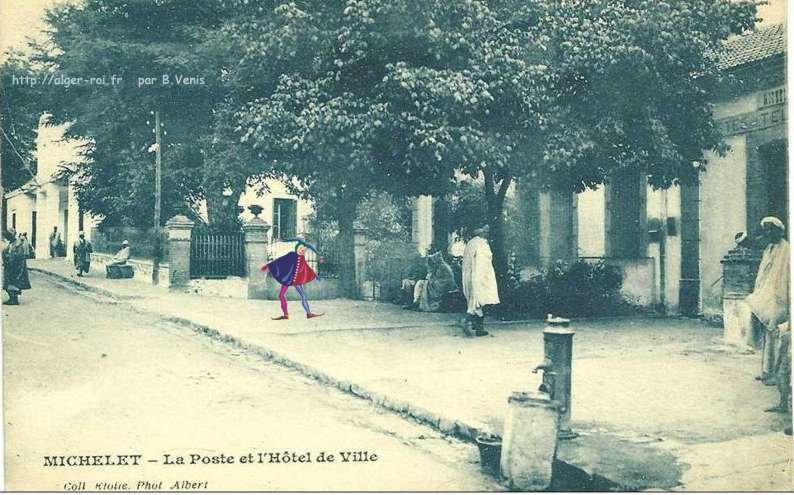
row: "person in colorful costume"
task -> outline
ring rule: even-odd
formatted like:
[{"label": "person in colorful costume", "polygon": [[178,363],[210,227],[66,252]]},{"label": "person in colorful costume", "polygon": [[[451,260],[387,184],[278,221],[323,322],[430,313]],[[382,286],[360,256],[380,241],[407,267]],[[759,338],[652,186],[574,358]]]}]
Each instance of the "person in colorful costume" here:
[{"label": "person in colorful costume", "polygon": [[307,283],[319,278],[308,264],[304,256],[307,247],[319,255],[315,248],[300,238],[287,239],[287,241],[296,241],[295,250],[268,263],[260,269],[264,272],[269,271],[272,277],[282,285],[279,295],[281,305],[282,315],[271,319],[276,320],[289,320],[287,301],[285,295],[289,286],[294,286],[301,299],[301,303],[306,313],[307,318],[321,317],[324,313],[312,313],[303,286]]}]

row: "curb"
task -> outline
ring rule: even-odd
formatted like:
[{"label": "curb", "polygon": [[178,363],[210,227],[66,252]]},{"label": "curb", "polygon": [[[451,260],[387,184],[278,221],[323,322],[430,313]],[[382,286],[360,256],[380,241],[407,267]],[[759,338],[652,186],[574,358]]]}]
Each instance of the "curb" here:
[{"label": "curb", "polygon": [[116,299],[137,313],[160,318],[164,321],[188,328],[196,333],[232,346],[240,350],[251,352],[274,363],[297,372],[321,384],[332,386],[349,395],[368,400],[375,405],[399,414],[422,424],[429,426],[445,435],[452,436],[474,444],[477,436],[486,433],[492,434],[485,425],[453,419],[411,404],[404,400],[387,396],[346,380],[334,377],[317,368],[302,363],[282,353],[264,347],[260,345],[247,343],[234,336],[205,325],[199,324],[185,318],[167,315],[139,308],[131,302],[136,298],[121,296],[114,293],[41,268],[29,268],[29,270],[46,275],[73,286],[108,297]]},{"label": "curb", "polygon": [[66,276],[53,272],[34,267],[28,267],[29,271],[40,273],[56,279],[66,284],[75,286],[87,291],[93,292],[102,296],[112,298],[119,300],[125,300],[136,299],[135,297],[129,296],[123,296],[108,290],[93,286]]}]

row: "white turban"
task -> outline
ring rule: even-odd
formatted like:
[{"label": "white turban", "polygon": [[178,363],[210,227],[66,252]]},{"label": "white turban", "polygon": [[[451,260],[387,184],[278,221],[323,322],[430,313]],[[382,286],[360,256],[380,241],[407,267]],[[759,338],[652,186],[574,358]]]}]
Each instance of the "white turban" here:
[{"label": "white turban", "polygon": [[776,217],[772,216],[768,216],[761,220],[761,225],[762,227],[768,224],[770,224],[778,228],[782,231],[785,231],[785,227],[782,221]]}]

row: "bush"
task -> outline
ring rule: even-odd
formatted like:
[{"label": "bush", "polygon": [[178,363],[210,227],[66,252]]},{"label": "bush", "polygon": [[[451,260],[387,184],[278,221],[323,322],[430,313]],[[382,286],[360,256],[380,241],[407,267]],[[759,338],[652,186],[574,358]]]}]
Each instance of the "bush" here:
[{"label": "bush", "polygon": [[[155,236],[154,229],[143,229],[135,227],[102,227],[92,233],[92,244],[94,251],[101,253],[114,254],[120,250],[124,240],[128,240],[130,244],[132,258],[154,260]],[[161,251],[162,255],[161,260],[165,261],[168,257],[168,245],[167,236],[164,228],[161,233]]]},{"label": "bush", "polygon": [[621,296],[622,276],[618,269],[607,265],[602,261],[594,264],[583,261],[578,261],[568,266],[559,263],[527,281],[519,282],[517,286],[509,286],[505,288],[501,304],[493,309],[493,313],[512,318],[541,318],[550,313],[555,315],[567,317],[600,316],[623,314],[628,309],[628,305]]},{"label": "bush", "polygon": [[367,245],[367,254],[368,258],[366,279],[377,284],[379,288],[379,299],[389,301],[396,301],[400,299],[401,283],[403,279],[411,279],[416,280],[425,278],[427,271],[426,260],[417,252],[416,248],[412,242],[399,239],[370,240]]}]

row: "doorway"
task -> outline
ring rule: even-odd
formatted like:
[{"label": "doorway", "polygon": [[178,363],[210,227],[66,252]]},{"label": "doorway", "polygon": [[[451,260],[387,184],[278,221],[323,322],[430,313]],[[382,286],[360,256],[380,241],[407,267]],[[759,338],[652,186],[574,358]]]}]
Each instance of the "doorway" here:
[{"label": "doorway", "polygon": [[787,140],[782,139],[765,144],[759,147],[759,154],[762,162],[766,180],[766,194],[767,198],[765,215],[776,216],[788,226],[788,178],[787,155]]}]

